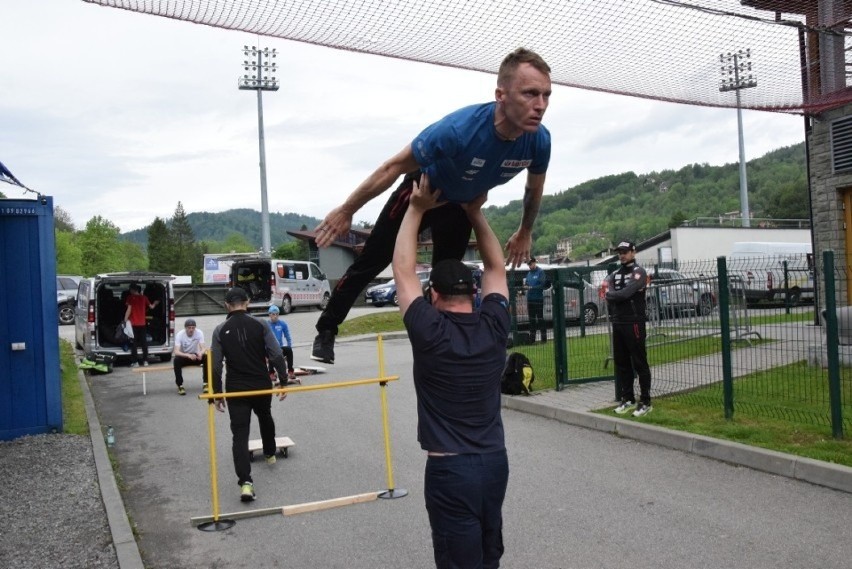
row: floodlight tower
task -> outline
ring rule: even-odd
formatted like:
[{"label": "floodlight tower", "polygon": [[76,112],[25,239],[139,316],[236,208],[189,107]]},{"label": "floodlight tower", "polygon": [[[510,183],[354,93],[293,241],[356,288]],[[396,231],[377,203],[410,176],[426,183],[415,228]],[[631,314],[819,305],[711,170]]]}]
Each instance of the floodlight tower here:
[{"label": "floodlight tower", "polygon": [[[279,83],[274,75],[277,70],[277,63],[269,61],[277,56],[276,50],[267,48],[261,49],[254,46],[244,46],[243,53],[248,58],[243,63],[245,74],[238,79],[238,89],[243,90],[253,90],[257,91],[258,127],[260,163],[261,192],[262,255],[271,256],[271,247],[270,228],[267,193],[264,131],[262,101],[262,91],[278,91]],[[256,74],[249,75],[249,71]]]},{"label": "floodlight tower", "polygon": [[757,86],[757,82],[752,73],[752,65],[750,59],[750,49],[720,54],[719,58],[721,65],[721,80],[720,91],[725,92],[733,90],[736,94],[736,100],[738,124],[740,189],[741,212],[743,227],[750,227],[750,215],[748,203],[746,168],[743,133],[740,90]]}]

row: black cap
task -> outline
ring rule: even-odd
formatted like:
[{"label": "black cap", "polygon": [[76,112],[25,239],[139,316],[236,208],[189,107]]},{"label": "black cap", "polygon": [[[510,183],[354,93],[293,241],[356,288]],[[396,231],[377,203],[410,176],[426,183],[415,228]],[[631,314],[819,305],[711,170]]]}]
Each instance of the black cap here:
[{"label": "black cap", "polygon": [[619,243],[615,248],[616,251],[635,251],[635,244],[631,241],[624,240]]},{"label": "black cap", "polygon": [[190,318],[185,321],[184,326],[187,327],[192,326],[196,326],[196,322],[194,319]]},{"label": "black cap", "polygon": [[249,298],[247,292],[243,288],[239,287],[232,287],[226,292],[225,297],[225,302],[229,304],[233,304],[243,302],[248,302]]},{"label": "black cap", "polygon": [[430,285],[436,292],[446,295],[469,295],[475,292],[473,275],[471,269],[459,260],[451,259],[446,259],[437,263],[433,268],[430,275]]},{"label": "black cap", "polygon": [[530,257],[530,258],[527,263],[528,265],[532,263],[537,263],[537,261],[535,257]]}]

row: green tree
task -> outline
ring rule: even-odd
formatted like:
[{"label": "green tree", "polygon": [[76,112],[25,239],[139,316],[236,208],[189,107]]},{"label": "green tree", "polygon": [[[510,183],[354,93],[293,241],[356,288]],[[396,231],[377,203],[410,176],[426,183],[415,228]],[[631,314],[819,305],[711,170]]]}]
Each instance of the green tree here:
[{"label": "green tree", "polygon": [[683,222],[687,220],[686,215],[682,211],[678,210],[674,213],[673,213],[668,223],[668,227],[671,228],[680,226]]},{"label": "green tree", "polygon": [[178,275],[191,275],[196,282],[201,280],[202,264],[202,255],[196,243],[193,231],[188,221],[187,216],[181,202],[178,202],[173,216],[169,223],[169,231],[172,242],[174,256],[172,260],[171,273]]},{"label": "green tree", "polygon": [[55,231],[56,269],[58,274],[83,274],[82,256],[82,252],[76,241],[76,236],[73,232],[67,231]]},{"label": "green tree", "polygon": [[87,222],[85,229],[80,232],[77,237],[77,243],[81,252],[81,266],[83,275],[93,275],[106,272],[113,272],[123,269],[123,255],[119,240],[120,229],[108,220],[100,216],[95,216]]},{"label": "green tree", "polygon": [[122,240],[121,243],[121,252],[123,257],[124,269],[131,271],[140,271],[148,269],[148,260],[141,246],[130,241]]},{"label": "green tree", "polygon": [[300,240],[292,242],[284,243],[278,246],[273,252],[273,258],[296,260],[309,260],[308,248],[306,242]]},{"label": "green tree", "polygon": [[254,252],[258,249],[241,233],[231,232],[224,240],[221,245],[222,250],[218,252],[227,253],[237,253]]},{"label": "green tree", "polygon": [[54,206],[54,229],[59,231],[72,232],[76,230],[72,219],[69,213],[60,206]]},{"label": "green tree", "polygon": [[174,257],[173,249],[168,227],[165,222],[160,217],[156,217],[147,230],[148,236],[148,263],[150,270],[157,272],[171,273],[172,258]]}]

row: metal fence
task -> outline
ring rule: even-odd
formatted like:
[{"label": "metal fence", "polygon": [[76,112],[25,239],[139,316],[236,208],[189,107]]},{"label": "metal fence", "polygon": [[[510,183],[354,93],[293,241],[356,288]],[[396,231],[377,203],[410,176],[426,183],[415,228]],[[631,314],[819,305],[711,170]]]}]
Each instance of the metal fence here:
[{"label": "metal fence", "polygon": [[[676,266],[648,268],[648,355],[652,370],[652,396],[664,405],[664,398],[688,398],[689,402],[715,408],[729,417],[755,415],[828,427],[836,438],[852,427],[852,308],[846,307],[849,268],[842,264],[836,266],[833,254],[827,251],[817,264],[807,256],[771,256],[682,263]],[[513,349],[525,352],[534,364],[538,389],[594,381],[614,381],[610,334],[604,303],[590,286],[591,278],[568,269],[547,271],[554,288],[544,299],[550,303],[546,343],[531,343],[523,280],[510,277],[513,315]],[[600,305],[596,324],[587,326],[570,304],[579,302]],[[567,300],[568,304],[563,312],[552,308]]]}]

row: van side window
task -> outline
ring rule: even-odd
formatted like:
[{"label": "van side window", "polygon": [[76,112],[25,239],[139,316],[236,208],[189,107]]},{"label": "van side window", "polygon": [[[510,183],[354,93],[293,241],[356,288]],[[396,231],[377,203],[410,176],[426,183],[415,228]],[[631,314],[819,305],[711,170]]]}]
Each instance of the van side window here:
[{"label": "van side window", "polygon": [[285,267],[283,263],[277,263],[276,266],[276,271],[278,278],[287,278],[286,274],[285,273]]}]

